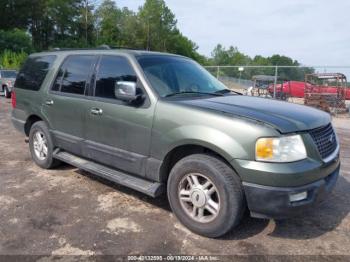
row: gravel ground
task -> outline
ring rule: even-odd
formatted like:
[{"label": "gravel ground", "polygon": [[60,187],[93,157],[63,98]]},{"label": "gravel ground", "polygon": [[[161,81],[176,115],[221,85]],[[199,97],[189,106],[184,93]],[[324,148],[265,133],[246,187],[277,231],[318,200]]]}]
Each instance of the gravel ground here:
[{"label": "gravel ground", "polygon": [[[0,255],[100,255],[161,254],[224,255],[350,255],[350,119],[334,119],[334,124],[341,141],[342,161],[341,175],[334,191],[330,197],[316,208],[304,213],[302,217],[281,221],[252,219],[247,216],[240,226],[227,235],[219,239],[209,239],[191,233],[179,223],[170,210],[166,197],[153,199],[131,190],[96,178],[92,175],[67,165],[54,170],[42,170],[31,161],[28,145],[24,143],[24,136],[13,129],[10,119],[11,102],[0,96]],[[350,259],[350,256],[339,259]]]}]

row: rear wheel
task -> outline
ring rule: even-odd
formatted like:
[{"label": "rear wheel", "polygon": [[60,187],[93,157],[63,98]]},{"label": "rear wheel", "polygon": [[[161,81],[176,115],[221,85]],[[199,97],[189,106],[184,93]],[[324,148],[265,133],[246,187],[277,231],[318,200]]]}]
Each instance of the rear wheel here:
[{"label": "rear wheel", "polygon": [[7,98],[11,98],[11,93],[5,85],[4,90],[4,96]]},{"label": "rear wheel", "polygon": [[29,145],[32,158],[37,165],[43,168],[48,169],[52,168],[58,165],[61,162],[58,160],[53,158],[53,152],[54,146],[47,126],[44,121],[39,121],[34,123],[30,130],[29,139]]},{"label": "rear wheel", "polygon": [[168,197],[172,210],[179,220],[187,227],[194,232],[209,237],[218,237],[226,233],[239,223],[245,208],[244,196],[240,179],[230,166],[220,159],[214,156],[202,154],[195,154],[184,158],[175,165],[170,174],[168,181]]}]

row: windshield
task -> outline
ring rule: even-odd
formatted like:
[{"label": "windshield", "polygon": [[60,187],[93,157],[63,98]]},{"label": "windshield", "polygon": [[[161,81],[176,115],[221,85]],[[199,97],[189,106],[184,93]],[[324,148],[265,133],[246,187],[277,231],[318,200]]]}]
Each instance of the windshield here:
[{"label": "windshield", "polygon": [[17,72],[15,71],[2,71],[1,73],[1,77],[4,78],[16,78],[17,74]]},{"label": "windshield", "polygon": [[207,95],[214,94],[219,91],[228,89],[207,71],[195,62],[189,59],[172,56],[138,56],[138,61],[152,86],[161,97],[165,97],[173,95]]}]

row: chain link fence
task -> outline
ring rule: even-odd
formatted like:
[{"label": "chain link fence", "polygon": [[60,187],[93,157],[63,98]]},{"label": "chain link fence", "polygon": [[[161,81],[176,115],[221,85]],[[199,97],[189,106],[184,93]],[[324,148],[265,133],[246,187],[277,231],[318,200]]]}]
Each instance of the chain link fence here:
[{"label": "chain link fence", "polygon": [[[282,100],[294,103],[310,105],[337,115],[343,114],[349,116],[350,96],[350,81],[346,78],[350,79],[350,66],[255,66],[247,65],[245,66],[207,66],[206,69],[229,88],[245,95],[257,96],[266,98]],[[309,79],[317,79],[317,81],[312,81]]]}]

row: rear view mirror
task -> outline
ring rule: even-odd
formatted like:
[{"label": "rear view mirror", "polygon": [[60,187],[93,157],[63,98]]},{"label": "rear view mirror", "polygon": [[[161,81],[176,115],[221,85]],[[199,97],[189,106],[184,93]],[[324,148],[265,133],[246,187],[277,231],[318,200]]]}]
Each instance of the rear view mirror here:
[{"label": "rear view mirror", "polygon": [[115,96],[116,98],[125,102],[131,103],[137,101],[139,101],[142,97],[142,93],[141,89],[138,88],[136,83],[135,82],[127,81],[117,81],[115,87]]}]

